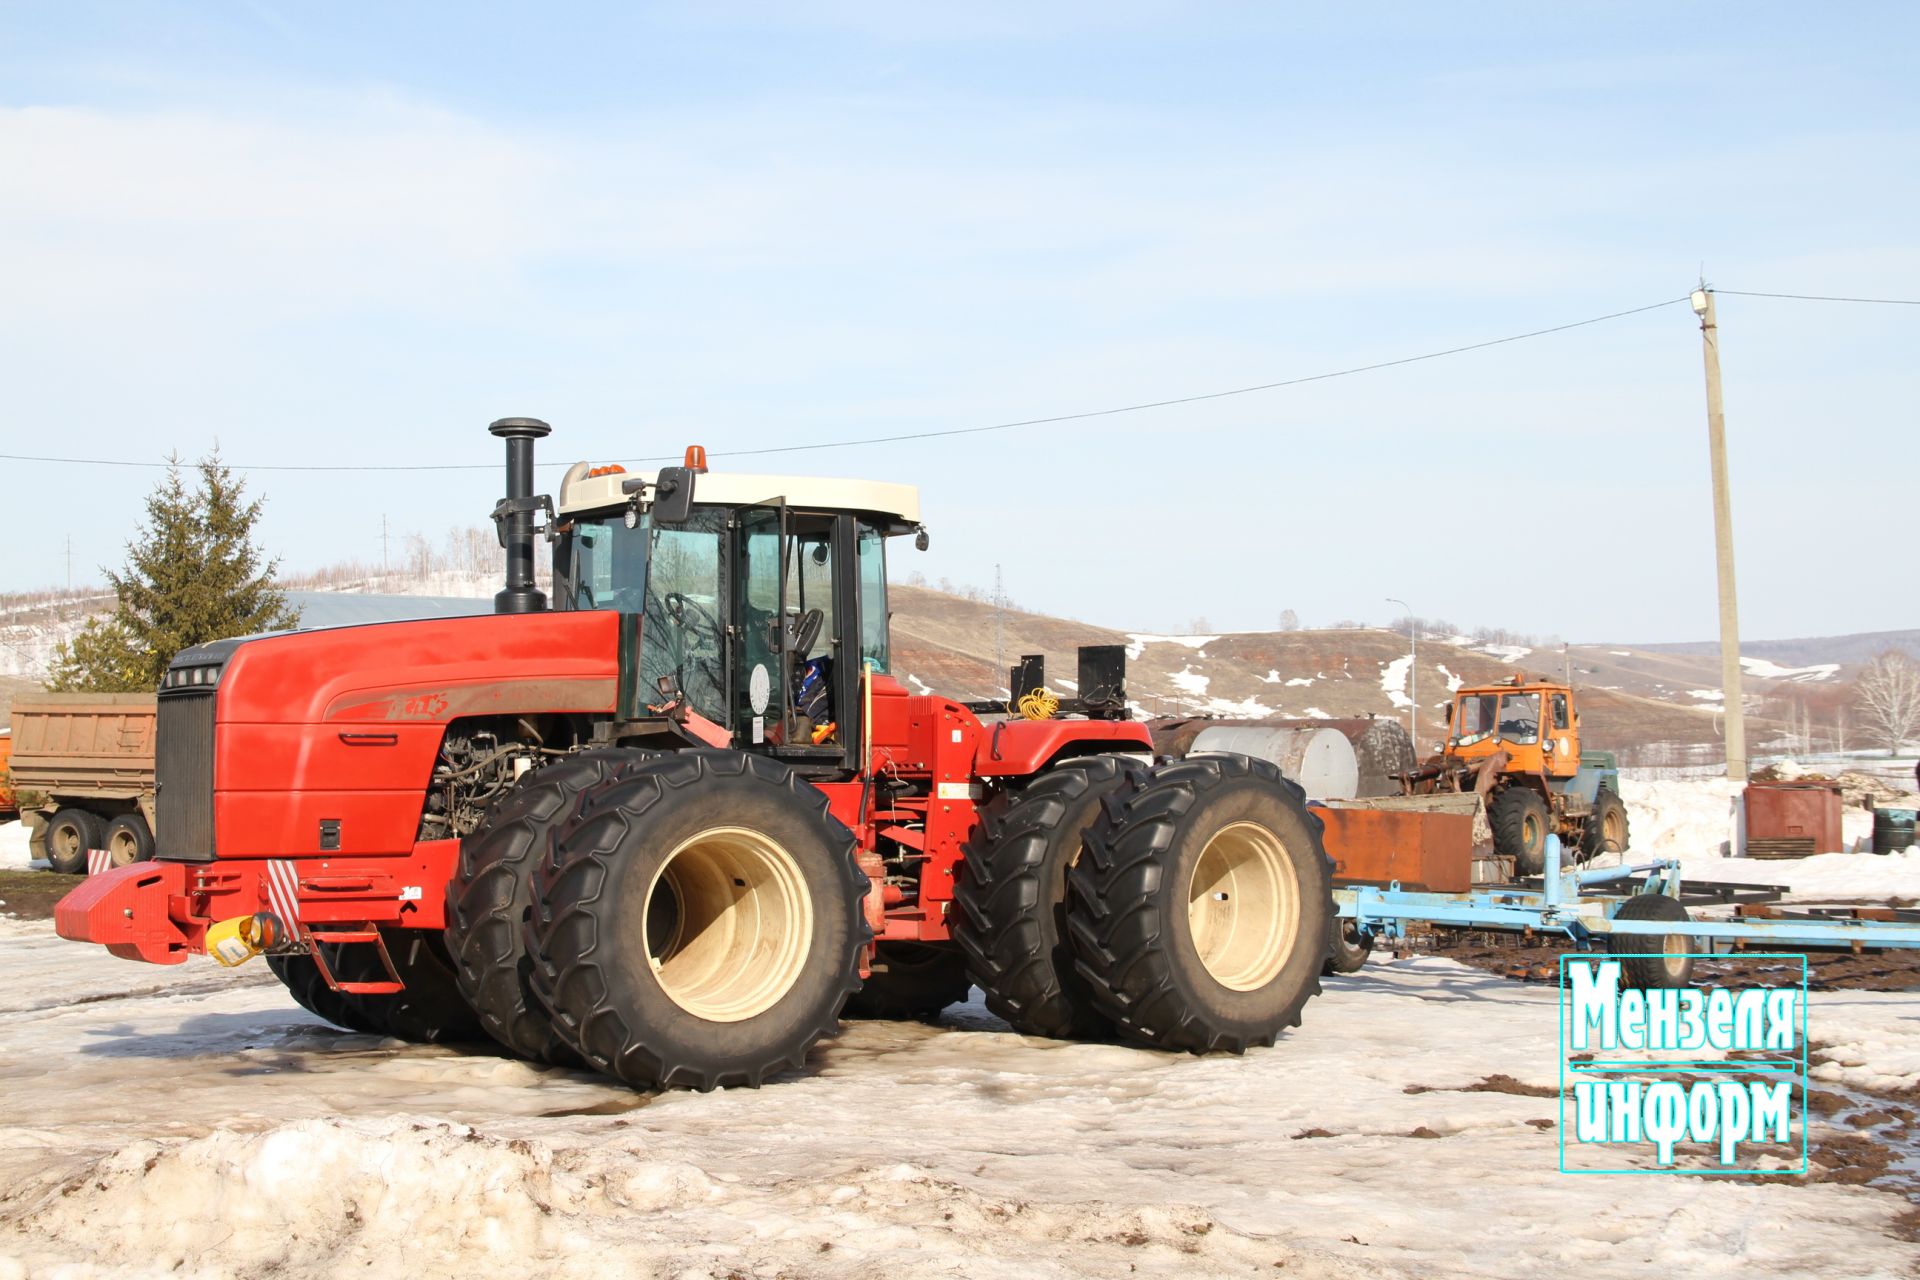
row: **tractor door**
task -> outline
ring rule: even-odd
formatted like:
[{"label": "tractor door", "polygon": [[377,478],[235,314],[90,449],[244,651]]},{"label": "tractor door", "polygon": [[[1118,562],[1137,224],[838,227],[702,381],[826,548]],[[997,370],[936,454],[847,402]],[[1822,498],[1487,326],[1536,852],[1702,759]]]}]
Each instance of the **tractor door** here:
[{"label": "tractor door", "polygon": [[845,756],[843,727],[851,725],[849,685],[842,667],[843,627],[854,625],[851,532],[844,517],[797,512],[783,506],[745,509],[739,519],[738,665],[735,674],[735,723],[741,745],[791,759],[843,763]]},{"label": "tractor door", "polygon": [[1569,692],[1550,692],[1547,699],[1548,704],[1547,719],[1543,739],[1546,774],[1556,777],[1570,777],[1579,770],[1580,754]]}]

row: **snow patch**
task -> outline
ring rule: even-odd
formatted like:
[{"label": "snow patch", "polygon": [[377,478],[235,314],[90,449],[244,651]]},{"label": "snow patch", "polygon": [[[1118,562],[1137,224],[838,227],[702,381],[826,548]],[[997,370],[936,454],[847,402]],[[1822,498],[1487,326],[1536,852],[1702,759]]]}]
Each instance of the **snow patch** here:
[{"label": "snow patch", "polygon": [[1533,652],[1532,648],[1516,645],[1488,644],[1477,647],[1476,651],[1487,654],[1507,662],[1518,662]]},{"label": "snow patch", "polygon": [[11,869],[24,869],[30,865],[31,859],[28,828],[22,821],[0,822],[0,868]]},{"label": "snow patch", "polygon": [[1143,655],[1148,645],[1161,643],[1181,645],[1190,649],[1201,650],[1208,644],[1219,639],[1219,635],[1189,636],[1168,636],[1132,633],[1127,633],[1131,643],[1127,647],[1126,652],[1129,659],[1138,659]]},{"label": "snow patch", "polygon": [[1381,686],[1393,707],[1400,709],[1412,706],[1412,701],[1405,692],[1413,660],[1411,654],[1397,658],[1386,664],[1381,677]]},{"label": "snow patch", "polygon": [[933,694],[934,690],[928,684],[911,674],[906,674],[902,677],[912,688],[913,693],[924,696]]},{"label": "snow patch", "polygon": [[1316,707],[1308,707],[1301,714],[1301,718],[1314,719],[1329,719],[1334,718],[1326,712]]},{"label": "snow patch", "polygon": [[1765,659],[1742,656],[1739,661],[1747,674],[1756,678],[1805,683],[1823,681],[1832,678],[1840,669],[1839,664],[1817,664],[1800,668],[1785,668]]},{"label": "snow patch", "polygon": [[1204,696],[1210,683],[1210,677],[1195,672],[1188,666],[1168,677],[1171,683],[1182,690],[1197,696]]},{"label": "snow patch", "polygon": [[1456,692],[1464,683],[1463,678],[1453,673],[1443,665],[1436,663],[1436,669],[1445,679],[1449,694]]},{"label": "snow patch", "polygon": [[1290,687],[1310,687],[1316,682],[1315,678],[1299,677],[1289,679],[1284,683]]}]

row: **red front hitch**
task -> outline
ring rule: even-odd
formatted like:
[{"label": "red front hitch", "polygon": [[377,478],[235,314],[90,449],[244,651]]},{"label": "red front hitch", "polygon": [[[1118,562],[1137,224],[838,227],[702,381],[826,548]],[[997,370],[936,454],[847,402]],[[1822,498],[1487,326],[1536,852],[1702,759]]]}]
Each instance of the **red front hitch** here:
[{"label": "red front hitch", "polygon": [[173,918],[170,901],[186,899],[188,865],[169,862],[140,862],[89,876],[58,903],[55,909],[55,931],[63,938],[103,945],[116,957],[153,963],[176,964],[185,962],[194,938]]}]

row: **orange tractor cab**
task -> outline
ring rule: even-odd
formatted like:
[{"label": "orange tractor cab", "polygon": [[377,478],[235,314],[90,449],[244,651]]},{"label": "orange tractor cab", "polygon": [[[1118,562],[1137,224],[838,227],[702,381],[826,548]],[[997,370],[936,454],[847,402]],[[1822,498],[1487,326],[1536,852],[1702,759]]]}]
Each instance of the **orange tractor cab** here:
[{"label": "orange tractor cab", "polygon": [[1563,684],[1517,675],[1500,684],[1458,689],[1446,715],[1448,735],[1441,752],[1410,775],[1410,788],[1417,793],[1477,791],[1485,802],[1496,854],[1513,859],[1517,875],[1541,874],[1548,833],[1556,834],[1577,861],[1586,861],[1606,849],[1625,851],[1628,840],[1627,812],[1620,798],[1618,766],[1612,753],[1582,752],[1579,741],[1579,717],[1572,688]]},{"label": "orange tractor cab", "polygon": [[[887,596],[889,546],[927,543],[911,485],[709,471],[702,450],[654,474],[578,463],[551,497],[532,493],[533,443],[550,429],[535,419],[501,419],[490,430],[507,443],[506,494],[494,509],[507,567],[494,615],[279,633],[200,645],[177,654],[158,692],[156,857],[90,878],[57,906],[57,932],[136,960],[175,964],[196,953],[234,964],[261,954],[298,1003],[333,1024],[416,1040],[489,1039],[533,1061],[581,1062],[640,1087],[746,1086],[801,1065],[842,1013],[900,1017],[931,1014],[981,986],[991,1008],[1025,1034],[1126,1039],[1196,1053],[1266,1044],[1297,1021],[1327,959],[1334,905],[1319,820],[1272,763],[1226,753],[1156,764],[1148,730],[1127,712],[1122,649],[1084,649],[1073,697],[1018,679],[1005,704],[972,707],[895,679]],[[552,547],[553,606],[533,582],[536,536]]]}]

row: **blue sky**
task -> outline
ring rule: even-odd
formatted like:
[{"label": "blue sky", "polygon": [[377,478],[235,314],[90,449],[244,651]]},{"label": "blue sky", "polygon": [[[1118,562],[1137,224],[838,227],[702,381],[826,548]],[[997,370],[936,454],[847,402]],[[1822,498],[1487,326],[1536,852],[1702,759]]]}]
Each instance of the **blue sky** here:
[{"label": "blue sky", "polygon": [[[1726,289],[1920,298],[1914,11],[1908,6],[1368,6],[680,6],[296,5],[256,3],[0,5],[0,452],[142,460],[219,445],[236,464],[498,462],[484,424],[509,413],[550,419],[549,462],[737,449],[978,425],[1244,386],[1446,348],[1679,297],[1701,272]],[[1009,595],[1027,606],[1125,627],[1265,629],[1288,607],[1310,624],[1395,618],[1394,595],[1428,616],[1593,641],[1711,639],[1716,621],[1698,334],[1684,304],[1581,330],[1349,379],[1033,430],[745,460],[736,467],[918,481],[934,545],[895,570],[986,585],[1000,563]],[[1743,623],[1755,639],[1912,626],[1916,309],[1721,297]],[[255,473],[267,543],[292,569],[378,554],[380,522],[433,534],[481,519],[499,485],[484,471],[374,474]],[[67,537],[80,567],[117,562],[152,475],[134,470],[0,461],[13,519],[0,591],[60,582]]]}]

